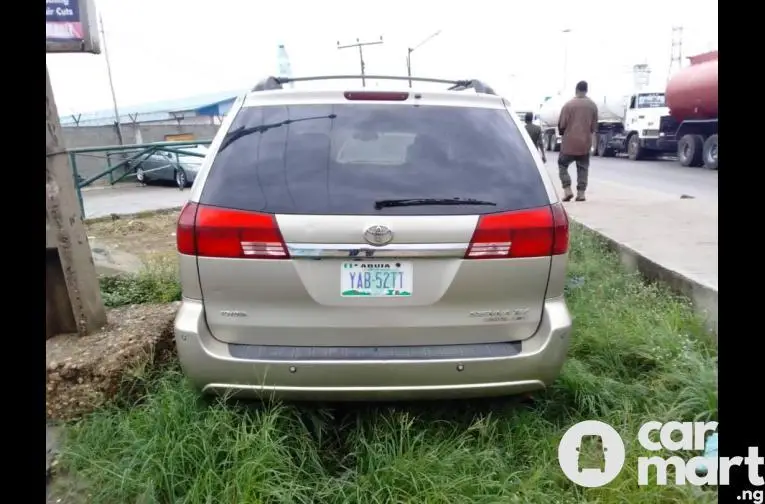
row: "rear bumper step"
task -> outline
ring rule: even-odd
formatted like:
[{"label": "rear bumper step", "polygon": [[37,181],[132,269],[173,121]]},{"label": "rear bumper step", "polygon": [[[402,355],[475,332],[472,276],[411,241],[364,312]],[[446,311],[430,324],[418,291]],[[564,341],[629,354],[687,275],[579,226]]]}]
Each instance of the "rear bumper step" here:
[{"label": "rear bumper step", "polygon": [[522,342],[498,343],[483,345],[450,345],[403,347],[287,347],[228,344],[215,339],[207,329],[202,302],[185,299],[175,320],[175,334],[180,360],[186,374],[195,386],[207,393],[293,400],[362,400],[439,399],[517,394],[546,387],[558,377],[568,349],[571,329],[571,318],[563,297],[545,301],[542,321],[536,333]]},{"label": "rear bumper step", "polygon": [[228,344],[230,355],[236,359],[283,362],[304,361],[353,361],[465,359],[518,356],[522,348],[521,342],[451,345],[363,347],[289,346],[255,345]]}]

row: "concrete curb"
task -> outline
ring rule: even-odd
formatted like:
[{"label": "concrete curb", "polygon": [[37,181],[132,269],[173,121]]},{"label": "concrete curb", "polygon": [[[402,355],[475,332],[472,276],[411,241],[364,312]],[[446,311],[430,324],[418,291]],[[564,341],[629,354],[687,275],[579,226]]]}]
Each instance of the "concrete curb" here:
[{"label": "concrete curb", "polygon": [[104,216],[91,218],[87,218],[83,220],[84,224],[90,224],[115,220],[122,219],[130,219],[151,217],[151,216],[171,213],[182,210],[182,206],[173,207],[160,209],[143,211],[130,214],[112,214]]},{"label": "concrete curb", "polygon": [[571,217],[576,223],[588,231],[596,235],[605,242],[609,249],[619,255],[620,261],[625,269],[630,272],[638,272],[649,281],[657,281],[665,284],[674,292],[690,299],[696,311],[705,321],[708,328],[717,338],[718,330],[718,290],[708,285],[703,284],[657,263],[649,259],[634,249],[609,237],[605,234]]}]

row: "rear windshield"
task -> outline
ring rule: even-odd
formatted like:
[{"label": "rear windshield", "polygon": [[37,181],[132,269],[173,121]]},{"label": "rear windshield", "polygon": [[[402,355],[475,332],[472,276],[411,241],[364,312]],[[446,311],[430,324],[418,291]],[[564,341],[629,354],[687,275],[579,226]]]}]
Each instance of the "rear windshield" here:
[{"label": "rear windshield", "polygon": [[[446,215],[490,213],[548,205],[546,191],[532,155],[520,131],[505,110],[430,106],[347,104],[247,107],[238,113],[214,162],[200,198],[202,204],[277,214],[356,215]],[[385,199],[478,199],[495,205],[429,205],[376,207],[375,203]]]}]

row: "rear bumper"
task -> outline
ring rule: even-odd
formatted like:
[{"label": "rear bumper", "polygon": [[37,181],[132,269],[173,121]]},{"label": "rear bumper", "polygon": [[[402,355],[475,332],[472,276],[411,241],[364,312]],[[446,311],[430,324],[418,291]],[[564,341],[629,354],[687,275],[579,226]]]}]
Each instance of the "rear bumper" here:
[{"label": "rear bumper", "polygon": [[521,342],[520,350],[511,355],[475,358],[450,358],[363,360],[344,359],[328,360],[287,359],[271,360],[238,358],[233,356],[231,346],[215,339],[207,329],[202,302],[184,299],[175,321],[175,335],[180,361],[185,373],[194,385],[206,393],[294,400],[372,400],[439,399],[507,395],[521,393],[544,388],[551,384],[559,374],[568,350],[571,330],[571,318],[563,297],[546,301],[541,325],[533,337]]}]

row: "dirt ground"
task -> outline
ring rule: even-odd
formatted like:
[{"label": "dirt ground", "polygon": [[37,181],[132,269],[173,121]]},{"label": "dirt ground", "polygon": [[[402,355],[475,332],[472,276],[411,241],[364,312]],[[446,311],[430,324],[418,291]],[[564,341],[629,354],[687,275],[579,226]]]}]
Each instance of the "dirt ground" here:
[{"label": "dirt ground", "polygon": [[156,255],[164,255],[175,251],[176,243],[176,227],[179,211],[144,216],[129,216],[97,221],[86,224],[87,232],[89,237],[115,250],[134,255],[144,261]]},{"label": "dirt ground", "polygon": [[179,303],[133,305],[107,310],[108,324],[96,333],[82,337],[75,335],[58,335],[46,341],[47,384],[46,389],[46,469],[48,502],[58,504],[88,502],[87,498],[76,482],[56,471],[60,436],[59,423],[73,420],[93,411],[120,394],[137,397],[141,392],[141,383],[147,371],[164,362],[168,362],[174,355],[172,324]]},{"label": "dirt ground", "polygon": [[[120,392],[127,392],[126,387],[134,388],[150,365],[170,359],[174,352],[172,324],[178,303],[158,305],[133,305],[108,310],[108,325],[90,336],[60,335],[46,341],[47,380],[46,415],[48,422],[46,440],[46,464],[48,503],[62,504],[88,502],[87,494],[78,484],[55,470],[60,433],[59,423],[78,418],[98,408]],[[106,257],[120,262],[133,255],[139,264],[155,257],[175,254],[178,211],[148,215],[122,216],[85,223],[97,267]],[[108,273],[120,272],[107,268]]]},{"label": "dirt ground", "polygon": [[75,335],[59,335],[46,341],[47,380],[46,411],[48,420],[67,421],[92,411],[116,395],[131,373],[138,378],[146,366],[168,358],[174,349],[172,324],[179,303],[137,305],[115,308],[108,311],[108,324],[98,332],[82,337]]}]

